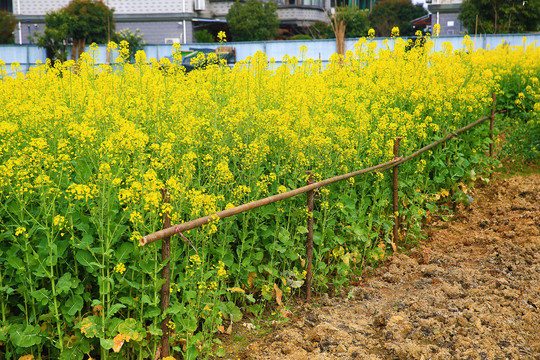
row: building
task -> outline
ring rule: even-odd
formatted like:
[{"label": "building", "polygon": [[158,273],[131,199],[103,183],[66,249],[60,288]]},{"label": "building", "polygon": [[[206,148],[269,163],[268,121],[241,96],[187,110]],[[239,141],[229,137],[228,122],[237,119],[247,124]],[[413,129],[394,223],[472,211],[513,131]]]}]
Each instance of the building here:
[{"label": "building", "polygon": [[[225,18],[234,1],[230,0],[101,0],[108,6],[114,9],[114,18],[117,31],[129,28],[133,33],[138,29],[143,36],[144,41],[148,44],[159,44],[179,42],[184,43],[194,42],[194,31],[205,28],[226,28]],[[278,16],[281,21],[281,27],[294,31],[299,32],[319,21],[328,23],[327,13],[331,13],[332,9],[336,4],[353,5],[364,7],[371,6],[377,0],[276,0],[278,4]],[[0,0],[0,8],[12,12],[19,21],[15,34],[15,44],[26,44],[35,43],[35,35],[43,32],[45,16],[49,11],[56,11],[66,6],[70,0]]]},{"label": "building", "polygon": [[425,0],[428,5],[428,9],[432,14],[431,26],[432,30],[435,24],[440,24],[440,35],[458,35],[465,31],[462,22],[457,18],[461,9],[462,0]]},{"label": "building", "polygon": [[[144,36],[145,43],[192,42],[192,19],[196,17],[193,0],[102,0],[106,5],[115,9],[114,16],[117,31],[128,28],[134,33],[138,28]],[[27,44],[33,42],[32,37],[39,32],[43,32],[45,16],[47,12],[59,10],[67,5],[70,0],[0,0],[8,3],[13,13],[19,21],[19,25],[15,33],[15,44]]]}]

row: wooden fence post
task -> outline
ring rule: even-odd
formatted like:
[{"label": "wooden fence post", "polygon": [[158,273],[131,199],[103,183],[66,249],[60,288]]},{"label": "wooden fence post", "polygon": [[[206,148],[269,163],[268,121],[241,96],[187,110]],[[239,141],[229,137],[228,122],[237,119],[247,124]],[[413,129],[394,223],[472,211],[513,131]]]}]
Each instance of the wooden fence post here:
[{"label": "wooden fence post", "polygon": [[[162,255],[161,262],[168,261],[162,271],[161,278],[166,280],[162,286],[160,291],[161,297],[161,308],[162,314],[166,311],[170,303],[170,236],[162,239]],[[170,329],[169,324],[171,315],[167,314],[161,324],[162,333],[161,342],[161,357],[168,357],[170,354],[170,346],[169,341]],[[163,229],[169,228],[171,225],[171,219],[168,210],[163,211]],[[161,189],[164,204],[170,204],[170,196],[167,189]]]},{"label": "wooden fence post", "polygon": [[[306,260],[307,264],[306,273],[306,298],[309,303],[311,299],[312,270],[312,263],[313,241],[313,220],[314,198],[314,190],[307,191],[307,209],[308,213],[307,234],[307,239]],[[307,173],[309,177],[308,180],[308,184],[313,184],[313,176],[310,170]]]},{"label": "wooden fence post", "polygon": [[[398,164],[393,169],[393,212],[394,218],[393,235],[393,239],[391,245],[394,252],[398,251],[397,250],[396,243],[398,241],[399,233],[399,218],[398,195]],[[399,155],[399,142],[403,139],[400,137],[395,138],[393,151],[394,153],[394,159],[398,159]]]},{"label": "wooden fence post", "polygon": [[492,159],[493,157],[493,132],[494,124],[495,110],[496,94],[494,91],[492,94],[492,105],[490,121],[490,138],[491,142],[489,146],[489,155]]}]

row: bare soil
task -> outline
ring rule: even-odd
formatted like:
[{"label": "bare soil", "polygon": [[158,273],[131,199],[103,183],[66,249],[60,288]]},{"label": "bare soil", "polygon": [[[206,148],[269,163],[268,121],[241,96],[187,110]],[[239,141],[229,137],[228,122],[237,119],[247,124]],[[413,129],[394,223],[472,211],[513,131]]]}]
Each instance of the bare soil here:
[{"label": "bare soil", "polygon": [[460,208],[451,221],[432,223],[428,232],[429,239],[405,254],[396,254],[387,259],[382,267],[375,269],[342,295],[333,298],[325,295],[309,304],[295,306],[290,321],[273,329],[266,336],[249,335],[250,330],[242,330],[251,343],[228,358],[261,360],[267,359],[473,359],[540,359],[540,174],[495,179],[492,183],[473,190],[473,203],[467,208]]}]

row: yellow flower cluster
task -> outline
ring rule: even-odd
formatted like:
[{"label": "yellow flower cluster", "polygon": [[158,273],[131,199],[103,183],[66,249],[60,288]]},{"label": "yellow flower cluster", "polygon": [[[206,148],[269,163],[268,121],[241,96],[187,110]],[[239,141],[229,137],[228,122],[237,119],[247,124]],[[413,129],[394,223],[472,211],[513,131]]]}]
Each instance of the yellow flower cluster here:
[{"label": "yellow flower cluster", "polygon": [[122,274],[126,271],[126,267],[125,264],[121,263],[119,263],[114,267],[114,271],[117,273]]}]

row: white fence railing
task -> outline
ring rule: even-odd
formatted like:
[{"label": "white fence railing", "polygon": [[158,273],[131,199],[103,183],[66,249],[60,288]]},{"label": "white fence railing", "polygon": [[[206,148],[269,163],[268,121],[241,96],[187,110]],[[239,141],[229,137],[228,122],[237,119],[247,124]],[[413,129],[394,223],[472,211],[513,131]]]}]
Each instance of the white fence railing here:
[{"label": "white fence railing", "polygon": [[[269,59],[273,58],[279,64],[285,55],[298,57],[300,53],[300,48],[305,45],[307,49],[305,56],[316,60],[320,59],[323,63],[327,63],[331,55],[336,52],[336,44],[334,39],[316,40],[278,41],[272,41],[227,43],[226,45],[234,47],[236,55],[236,61],[244,60],[259,51],[265,52]],[[36,61],[46,62],[46,53],[45,49],[32,45],[0,45],[0,59],[5,62],[9,74],[12,63],[19,63],[23,71],[27,71],[29,67],[35,65]],[[525,37],[527,46],[537,41],[537,47],[540,43],[540,33],[522,34],[472,35],[471,38],[474,42],[476,47],[485,49],[494,48],[504,41],[510,46],[522,45]],[[148,59],[154,58],[158,59],[172,55],[172,44],[154,44],[143,47]],[[454,49],[462,48],[463,35],[457,36],[442,36],[434,39],[435,43],[435,51],[441,50],[442,44],[447,42],[451,43]],[[182,44],[182,50],[199,49],[214,49],[220,45],[215,43],[202,44],[197,43]],[[106,45],[99,45],[100,54],[98,62],[106,63]],[[353,50],[358,38],[346,39],[345,44],[346,50]],[[386,38],[376,38],[370,41],[376,42],[379,48],[383,47]],[[393,40],[389,41],[389,46],[393,46]]]}]

